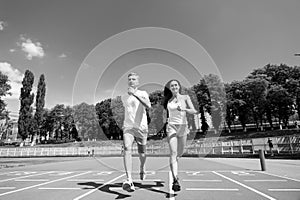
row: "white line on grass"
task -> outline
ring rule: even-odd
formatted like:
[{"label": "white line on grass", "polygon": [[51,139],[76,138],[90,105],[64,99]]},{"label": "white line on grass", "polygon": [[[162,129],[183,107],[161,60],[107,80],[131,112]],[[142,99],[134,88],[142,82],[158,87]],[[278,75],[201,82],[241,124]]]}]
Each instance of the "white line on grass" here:
[{"label": "white line on grass", "polygon": [[36,176],[52,173],[52,171],[51,171],[49,172],[48,172],[37,174],[30,175],[18,177],[8,179],[0,180],[0,182],[3,182],[17,179],[30,177],[35,176]]},{"label": "white line on grass", "polygon": [[257,171],[260,173],[268,175],[277,177],[290,180],[298,182],[300,182],[300,180],[287,177],[273,174],[265,172]]},{"label": "white line on grass", "polygon": [[225,179],[226,179],[239,185],[258,194],[267,198],[271,200],[276,200],[276,199],[259,191],[246,185],[235,180],[221,174],[217,172],[213,171],[212,171],[213,173],[222,177]]},{"label": "white line on grass", "polygon": [[83,198],[88,195],[98,190],[106,185],[111,183],[120,178],[124,176],[126,174],[123,174],[105,183],[104,184],[99,186],[100,187],[95,188],[92,190],[91,190],[88,192],[75,198],[74,199],[74,200],[78,200]]},{"label": "white line on grass", "polygon": [[15,190],[0,194],[0,196],[2,196],[13,193],[29,189],[40,186],[55,182],[56,182],[67,179],[83,175],[89,173],[91,173],[91,171],[89,171],[79,174],[67,177],[66,177],[59,179],[54,180],[47,182],[31,186],[23,188],[22,188]]}]

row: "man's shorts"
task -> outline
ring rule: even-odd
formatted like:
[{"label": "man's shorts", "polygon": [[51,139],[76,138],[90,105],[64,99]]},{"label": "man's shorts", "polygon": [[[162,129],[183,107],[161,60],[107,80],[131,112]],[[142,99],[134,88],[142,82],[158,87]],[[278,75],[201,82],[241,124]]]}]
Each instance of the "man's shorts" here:
[{"label": "man's shorts", "polygon": [[168,137],[170,137],[174,135],[174,134],[178,137],[180,137],[188,135],[189,131],[188,126],[187,124],[170,124],[168,123],[166,128]]},{"label": "man's shorts", "polygon": [[133,135],[135,140],[138,143],[136,144],[142,145],[146,145],[147,141],[148,130],[143,130],[136,128],[124,128],[123,131],[124,136],[125,134],[129,134]]}]

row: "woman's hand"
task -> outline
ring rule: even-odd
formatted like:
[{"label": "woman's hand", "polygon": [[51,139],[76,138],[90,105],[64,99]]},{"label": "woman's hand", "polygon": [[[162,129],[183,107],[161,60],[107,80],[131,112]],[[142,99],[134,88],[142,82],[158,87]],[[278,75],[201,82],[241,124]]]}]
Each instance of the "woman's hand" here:
[{"label": "woman's hand", "polygon": [[186,111],[186,109],[182,109],[179,105],[177,108],[178,111]]}]

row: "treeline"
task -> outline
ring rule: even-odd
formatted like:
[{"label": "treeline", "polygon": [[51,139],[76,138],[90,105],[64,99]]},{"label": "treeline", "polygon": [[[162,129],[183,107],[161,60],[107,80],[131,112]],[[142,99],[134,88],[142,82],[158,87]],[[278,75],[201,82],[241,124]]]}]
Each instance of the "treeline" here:
[{"label": "treeline", "polygon": [[[204,76],[198,83],[190,88],[185,88],[183,92],[190,95],[195,107],[199,111],[201,131],[204,133],[208,130],[209,126],[207,122],[209,115],[213,127],[217,132],[221,127],[225,127],[231,132],[233,123],[239,123],[245,132],[247,130],[246,124],[252,123],[256,124],[257,130],[262,130],[263,124],[267,122],[272,130],[274,126],[274,122],[283,124],[283,127],[287,127],[290,118],[299,119],[299,115],[295,114],[300,112],[300,66],[291,67],[284,64],[276,65],[269,64],[261,68],[255,70],[251,73],[243,80],[224,84],[218,76],[212,74]],[[120,137],[123,115],[123,109],[120,97],[113,99],[107,99],[96,104],[96,110],[99,120],[99,124],[105,135],[115,138]],[[150,100],[152,104],[152,108],[150,112],[151,122],[149,126],[150,132],[156,134],[164,131],[162,102],[163,100],[163,87],[162,90],[150,93]],[[194,116],[188,116],[189,125],[195,130],[195,121]]]},{"label": "treeline", "polygon": [[[246,132],[246,124],[252,123],[256,124],[257,130],[261,130],[262,125],[267,122],[272,130],[274,122],[283,124],[287,128],[289,119],[299,119],[300,105],[300,66],[291,67],[284,64],[276,65],[269,64],[261,68],[253,70],[244,80],[224,84],[218,76],[213,74],[207,75],[200,79],[199,82],[190,88],[183,88],[184,94],[189,94],[195,107],[199,112],[200,129],[204,134],[210,127],[208,121],[211,121],[213,128],[217,131],[225,126],[229,132],[234,124],[240,124]],[[18,125],[19,134],[23,139],[30,138],[37,141],[50,140],[58,141],[104,139],[122,139],[122,132],[121,128],[123,123],[124,111],[120,97],[106,99],[94,105],[90,105],[83,103],[72,107],[61,104],[49,109],[44,109],[46,90],[45,75],[40,75],[36,96],[32,92],[32,88],[34,81],[34,77],[33,73],[27,70],[23,79],[20,97],[20,107]],[[149,93],[152,107],[149,111],[151,122],[149,126],[150,133],[155,134],[163,134],[165,125],[163,122],[163,89]],[[5,109],[5,103],[1,98],[2,97],[9,94],[10,86],[6,76],[0,73],[0,104],[1,117],[4,118],[8,113]],[[189,124],[194,131],[196,129],[195,116],[188,115]],[[33,104],[35,97],[35,106]]]}]

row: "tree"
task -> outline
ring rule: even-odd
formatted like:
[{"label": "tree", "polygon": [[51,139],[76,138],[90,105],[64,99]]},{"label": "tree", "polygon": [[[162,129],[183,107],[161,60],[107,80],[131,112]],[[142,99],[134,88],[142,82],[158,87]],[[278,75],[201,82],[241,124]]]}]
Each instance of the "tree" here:
[{"label": "tree", "polygon": [[11,88],[11,86],[7,83],[9,82],[8,77],[1,72],[0,73],[0,119],[3,119],[8,117],[8,112],[5,111],[6,104],[2,98],[3,97],[5,97],[7,95],[12,95],[10,94],[12,93],[8,92]]},{"label": "tree", "polygon": [[274,117],[278,118],[279,122],[279,123],[283,122],[287,128],[289,118],[293,113],[293,100],[289,93],[288,93],[286,89],[279,85],[275,85],[271,87],[267,95],[267,100],[268,100]]},{"label": "tree", "polygon": [[229,92],[231,96],[233,101],[231,103],[232,108],[233,120],[235,120],[237,116],[241,124],[245,133],[246,129],[246,123],[249,122],[250,114],[250,109],[248,105],[247,104],[247,94],[245,84],[245,82],[241,81],[235,81],[230,84],[230,91],[227,92]]},{"label": "tree", "polygon": [[290,74],[289,78],[286,82],[285,88],[287,88],[288,92],[294,97],[294,101],[295,109],[296,111],[297,109],[298,119],[300,119],[300,66],[294,66],[291,71]]},{"label": "tree", "polygon": [[43,74],[42,74],[39,79],[37,92],[35,106],[36,104],[36,109],[34,117],[37,129],[36,132],[39,139],[40,134],[40,130],[43,120],[42,118],[43,116],[45,101],[46,87],[45,78]]},{"label": "tree", "polygon": [[211,110],[210,108],[210,112],[212,119],[212,123],[214,127],[216,132],[218,132],[220,126],[225,117],[226,103],[226,94],[224,85],[219,76],[213,74],[209,74],[204,76],[205,84],[206,82],[209,91]]},{"label": "tree", "polygon": [[32,116],[32,112],[33,110],[31,105],[32,105],[34,99],[34,95],[35,94],[31,93],[34,80],[34,76],[32,72],[30,70],[26,70],[25,75],[22,82],[22,85],[20,97],[20,107],[18,123],[18,130],[19,134],[24,141],[33,131],[33,125],[34,125]]},{"label": "tree", "polygon": [[259,127],[259,120],[262,127],[263,125],[263,118],[266,111],[266,106],[267,102],[266,99],[269,83],[268,81],[260,77],[253,77],[247,79],[243,81],[244,83],[246,96],[245,100],[248,106],[251,111],[252,115],[257,127],[257,130]]},{"label": "tree", "polygon": [[96,139],[96,138],[101,139],[105,138],[106,137],[101,134],[97,116],[96,110],[94,105],[90,105],[86,103],[82,103],[73,107],[74,113],[74,120],[76,124],[78,132],[80,137],[85,140]]},{"label": "tree", "polygon": [[200,114],[201,120],[201,129],[203,133],[206,133],[207,129],[208,131],[209,126],[205,117],[205,112],[211,113],[210,112],[211,106],[211,102],[209,90],[207,84],[206,84],[204,79],[201,79],[200,82],[192,87],[193,90],[196,95],[198,103],[199,108],[198,109]]},{"label": "tree", "polygon": [[151,130],[155,130],[156,135],[162,137],[165,133],[165,128],[164,130],[165,124],[163,117],[164,110],[163,105],[163,91],[161,90],[157,90],[149,94],[149,98],[152,106],[151,109],[150,114],[151,118],[151,122],[149,125],[149,133]]}]

